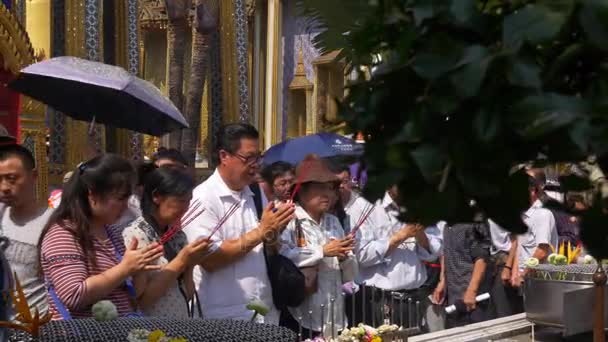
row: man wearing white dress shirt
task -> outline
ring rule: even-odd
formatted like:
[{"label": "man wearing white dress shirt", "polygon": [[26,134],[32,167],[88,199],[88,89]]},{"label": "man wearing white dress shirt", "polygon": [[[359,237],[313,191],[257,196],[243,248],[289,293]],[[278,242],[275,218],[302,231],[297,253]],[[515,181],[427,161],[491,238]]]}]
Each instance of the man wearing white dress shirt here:
[{"label": "man wearing white dress shirt", "polygon": [[512,282],[514,286],[519,287],[523,282],[523,277],[527,271],[525,267],[525,261],[534,256],[541,262],[545,261],[551,252],[551,245],[557,248],[558,244],[558,237],[555,217],[551,211],[543,207],[542,199],[545,195],[543,189],[546,181],[546,177],[543,170],[533,169],[528,171],[529,179],[529,191],[531,207],[523,214],[523,219],[528,228],[527,232],[518,236],[517,241],[516,267],[513,271],[512,278]]},{"label": "man wearing white dress shirt", "polygon": [[[422,288],[427,279],[427,272],[423,261],[431,261],[437,259],[441,251],[442,240],[436,227],[426,228],[418,224],[404,224],[398,220],[396,214],[384,210],[398,207],[391,196],[389,202],[386,197],[377,203],[369,217],[362,225],[357,235],[358,241],[356,249],[356,254],[360,269],[358,282],[365,285],[365,299],[371,302],[371,310],[365,310],[366,322],[373,323],[377,326],[382,320],[387,318],[394,323],[407,326],[409,321],[418,317],[423,331],[428,329],[426,314],[426,309],[430,303],[428,296],[432,290]],[[351,199],[345,208],[352,226],[356,223],[364,207],[370,203],[352,192]],[[412,302],[420,301],[419,314],[414,317],[409,317],[407,298],[412,298]],[[371,322],[371,318],[375,318],[375,322]],[[394,298],[402,300],[392,300]]]},{"label": "man wearing white dress shirt", "polygon": [[270,242],[276,238],[293,217],[294,209],[292,204],[283,205],[275,211],[272,202],[265,208],[259,221],[258,220],[252,192],[248,186],[254,181],[260,159],[259,150],[258,133],[253,126],[246,124],[230,124],[221,129],[218,136],[216,149],[217,167],[214,173],[204,182],[195,188],[193,195],[193,204],[198,200],[206,211],[184,229],[190,242],[202,237],[210,236],[218,223],[222,221],[231,207],[236,206],[236,210],[225,221],[211,238],[212,244],[210,254],[200,261],[200,267],[195,271],[194,278],[205,318],[249,320],[254,313],[245,307],[252,300],[260,301],[271,310],[266,316],[257,315],[257,322],[263,323],[278,324],[279,314],[273,304],[271,286],[267,273],[263,249],[263,242]]}]

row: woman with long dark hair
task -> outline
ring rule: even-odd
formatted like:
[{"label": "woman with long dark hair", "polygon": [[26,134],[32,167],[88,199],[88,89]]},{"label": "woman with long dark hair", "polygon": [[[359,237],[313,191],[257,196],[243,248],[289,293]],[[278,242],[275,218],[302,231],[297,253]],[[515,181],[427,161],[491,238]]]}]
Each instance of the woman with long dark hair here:
[{"label": "woman with long dark hair", "polygon": [[[162,265],[162,269],[148,273],[136,279],[135,285],[138,291],[138,300],[145,315],[157,317],[188,318],[194,315],[192,308],[189,304],[194,295],[193,269],[197,261],[203,258],[209,247],[209,241],[204,237],[188,245],[186,234],[179,230],[164,246],[164,256],[157,261],[157,265]],[[144,185],[141,200],[142,215],[129,225],[123,232],[124,242],[128,244],[136,238],[138,246],[147,246],[159,240],[168,228],[180,220],[188,210],[194,186],[194,182],[186,170],[166,167],[161,167],[144,176]],[[196,215],[196,211],[191,215]]]},{"label": "woman with long dark hair", "polygon": [[150,264],[162,255],[162,246],[155,243],[138,250],[137,241],[133,241],[126,250],[119,230],[111,226],[121,215],[126,208],[128,199],[131,194],[135,175],[130,162],[116,155],[108,154],[99,156],[79,165],[64,190],[62,202],[50,218],[41,235],[39,244],[39,251],[43,275],[47,284],[50,308],[54,319],[86,318],[92,315],[91,306],[101,300],[110,300],[116,307],[119,315],[126,316],[137,311],[136,294],[131,278],[143,271],[159,268]]}]

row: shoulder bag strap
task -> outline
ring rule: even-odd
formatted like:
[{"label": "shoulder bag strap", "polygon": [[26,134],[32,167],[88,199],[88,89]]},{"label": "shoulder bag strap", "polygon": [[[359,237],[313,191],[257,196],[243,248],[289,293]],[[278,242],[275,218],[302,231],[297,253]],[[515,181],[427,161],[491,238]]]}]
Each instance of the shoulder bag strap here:
[{"label": "shoulder bag strap", "polygon": [[53,286],[48,280],[49,279],[45,279],[45,281],[47,288],[49,294],[52,300],[55,305],[57,310],[60,314],[64,320],[70,320],[72,319],[71,315],[63,303],[59,298]]}]

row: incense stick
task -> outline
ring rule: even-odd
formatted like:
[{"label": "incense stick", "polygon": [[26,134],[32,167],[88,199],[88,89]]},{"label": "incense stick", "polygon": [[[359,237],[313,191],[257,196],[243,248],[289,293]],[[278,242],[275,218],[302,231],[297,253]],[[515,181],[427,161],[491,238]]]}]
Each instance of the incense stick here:
[{"label": "incense stick", "polygon": [[204,208],[203,208],[186,221],[185,221],[179,226],[175,229],[169,234],[164,234],[162,239],[161,237],[161,243],[163,244],[170,240],[173,236],[186,227],[202,214],[205,210]]},{"label": "incense stick", "polygon": [[163,237],[171,235],[172,236],[175,232],[177,230],[182,226],[185,226],[181,224],[196,212],[195,211],[199,208],[201,204],[197,199],[188,209],[188,210],[182,217],[182,218],[172,225],[163,235]]},{"label": "incense stick", "polygon": [[349,235],[350,235],[355,238],[356,233],[367,219],[373,210],[374,209],[374,205],[369,203],[368,207],[365,208],[356,225],[351,231]]},{"label": "incense stick", "polygon": [[234,203],[222,217],[218,222],[207,239],[211,240],[211,238],[220,228],[227,220],[237,209],[240,205],[240,203],[236,202],[238,203]]}]

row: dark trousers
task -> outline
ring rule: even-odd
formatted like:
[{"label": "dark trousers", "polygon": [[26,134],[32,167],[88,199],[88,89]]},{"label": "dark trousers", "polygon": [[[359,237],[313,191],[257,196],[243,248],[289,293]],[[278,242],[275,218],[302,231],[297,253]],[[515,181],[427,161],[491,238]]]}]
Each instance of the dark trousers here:
[{"label": "dark trousers", "polygon": [[428,292],[425,288],[421,289],[408,291],[386,291],[368,286],[364,286],[354,295],[345,297],[345,307],[349,325],[354,326],[362,322],[365,324],[375,327],[382,325],[387,319],[391,324],[395,324],[405,327],[413,327],[420,326],[423,321],[422,317],[429,303],[427,298]]},{"label": "dark trousers", "polygon": [[456,312],[446,316],[446,325],[448,329],[450,328],[459,327],[471,324],[482,322],[493,318],[491,312],[490,305],[487,300],[486,302],[477,303],[476,309],[470,312],[460,313]]},{"label": "dark trousers", "polygon": [[524,311],[523,304],[523,297],[519,295],[519,290],[503,283],[501,277],[504,266],[502,265],[496,267],[496,269],[490,295],[490,301],[496,316],[498,318],[509,316],[521,313]]},{"label": "dark trousers", "polygon": [[300,326],[299,322],[292,316],[288,310],[283,310],[280,314],[279,326],[287,328],[298,334],[302,333],[300,337],[299,335],[299,340],[312,339],[316,337],[321,336],[321,332],[314,331]]}]

